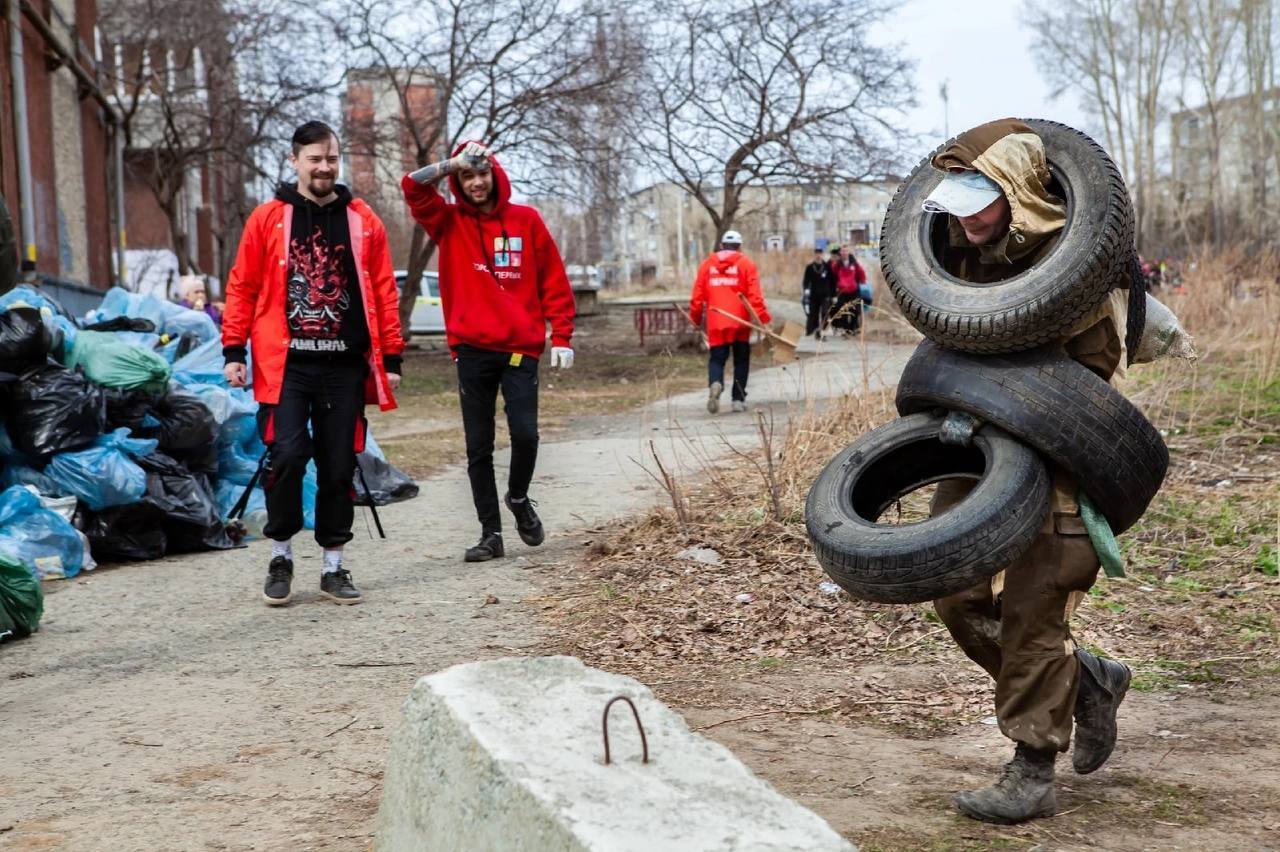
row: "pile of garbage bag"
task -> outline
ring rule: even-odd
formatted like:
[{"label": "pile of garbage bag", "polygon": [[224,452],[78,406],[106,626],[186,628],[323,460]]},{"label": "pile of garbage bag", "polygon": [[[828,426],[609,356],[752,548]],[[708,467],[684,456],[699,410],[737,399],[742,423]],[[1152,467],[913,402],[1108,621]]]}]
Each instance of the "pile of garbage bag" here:
[{"label": "pile of garbage bag", "polygon": [[[219,330],[207,314],[117,288],[107,291],[100,306],[78,321],[38,288],[22,285],[0,298],[0,641],[35,631],[42,607],[38,580],[72,576],[94,568],[98,560],[153,559],[172,553],[235,547],[243,534],[260,535],[265,519],[265,501],[260,482],[248,496],[242,521],[228,524],[230,512],[245,492],[266,452],[257,430],[257,404],[249,390],[226,385]],[[369,493],[357,477],[353,485],[360,504],[383,504],[416,496],[417,485],[388,462],[371,436],[359,458]],[[305,521],[312,528],[315,469],[310,466],[304,483]],[[17,582],[19,565],[35,583]]]}]

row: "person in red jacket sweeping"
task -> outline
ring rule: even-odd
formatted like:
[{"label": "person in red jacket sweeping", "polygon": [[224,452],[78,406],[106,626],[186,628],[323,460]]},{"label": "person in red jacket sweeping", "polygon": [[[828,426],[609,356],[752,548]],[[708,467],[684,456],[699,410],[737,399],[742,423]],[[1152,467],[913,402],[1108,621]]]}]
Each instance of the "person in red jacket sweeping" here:
[{"label": "person in red jacket sweeping", "polygon": [[341,604],[359,603],[362,598],[343,562],[343,546],[352,539],[353,503],[352,478],[365,438],[364,403],[377,403],[384,411],[396,407],[392,392],[399,385],[403,346],[396,288],[384,225],[366,204],[337,182],[340,152],[336,133],[321,121],[302,124],[293,134],[290,161],[298,176],[297,184],[281,184],[274,199],[255,208],[246,222],[227,285],[222,337],[226,381],[233,387],[245,386],[247,345],[253,346],[253,393],[259,404],[259,428],[268,450],[264,484],[268,520],[263,533],[274,542],[263,594],[267,605],[278,606],[289,603],[293,570],[292,536],[303,528],[302,486],[309,457],[316,463],[315,538],[324,551],[320,593]]},{"label": "person in red jacket sweeping", "polygon": [[745,411],[746,388],[749,370],[751,328],[740,321],[754,322],[743,301],[743,296],[760,322],[768,324],[771,318],[761,292],[758,272],[754,263],[741,252],[742,237],[737,231],[729,230],[722,236],[720,250],[713,252],[699,267],[690,300],[689,315],[695,325],[700,324],[705,316],[710,354],[708,368],[709,392],[706,410],[713,414],[719,411],[719,400],[724,388],[724,371],[729,355],[733,355],[734,373],[731,395],[733,412]]},{"label": "person in red jacket sweeping", "polygon": [[[519,537],[529,546],[541,545],[546,534],[528,493],[534,471],[539,440],[537,424],[539,360],[545,349],[548,323],[551,330],[551,366],[566,369],[573,365],[574,299],[558,248],[535,208],[511,203],[510,180],[490,150],[474,140],[458,146],[451,159],[421,168],[403,177],[402,189],[413,216],[439,248],[440,291],[448,343],[457,366],[470,484],[482,535],[477,545],[467,549],[463,558],[470,563],[505,556],[493,461],[496,396],[502,392],[511,440],[511,459],[505,503],[514,516]],[[445,176],[457,203],[449,203],[434,187]]]}]

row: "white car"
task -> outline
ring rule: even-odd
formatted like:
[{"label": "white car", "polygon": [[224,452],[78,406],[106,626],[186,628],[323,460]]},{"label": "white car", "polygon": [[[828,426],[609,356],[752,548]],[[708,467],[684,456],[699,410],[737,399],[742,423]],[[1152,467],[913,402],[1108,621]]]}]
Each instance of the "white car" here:
[{"label": "white car", "polygon": [[[439,277],[437,271],[425,271],[422,276],[421,284],[414,308],[411,315],[410,332],[416,334],[442,334],[446,331],[439,287]],[[395,277],[398,292],[402,290],[408,274],[406,270],[396,270]]]}]

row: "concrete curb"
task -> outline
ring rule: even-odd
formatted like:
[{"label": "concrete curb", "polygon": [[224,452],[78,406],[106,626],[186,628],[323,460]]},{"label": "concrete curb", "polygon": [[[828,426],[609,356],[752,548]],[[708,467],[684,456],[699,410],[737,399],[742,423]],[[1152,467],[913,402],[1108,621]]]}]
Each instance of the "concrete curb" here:
[{"label": "concrete curb", "polygon": [[[651,852],[655,850],[815,852],[855,850],[818,816],[786,798],[756,776],[723,747],[689,730],[685,722],[635,679],[590,669],[573,657],[511,658],[456,666],[419,680],[405,705],[403,719],[391,743],[374,847],[381,852],[432,850],[516,850],[520,852]],[[604,765],[600,722],[605,703],[618,694],[634,700],[647,733],[651,763],[641,762],[641,742],[631,713],[623,701],[613,706],[610,728],[613,763]]]}]

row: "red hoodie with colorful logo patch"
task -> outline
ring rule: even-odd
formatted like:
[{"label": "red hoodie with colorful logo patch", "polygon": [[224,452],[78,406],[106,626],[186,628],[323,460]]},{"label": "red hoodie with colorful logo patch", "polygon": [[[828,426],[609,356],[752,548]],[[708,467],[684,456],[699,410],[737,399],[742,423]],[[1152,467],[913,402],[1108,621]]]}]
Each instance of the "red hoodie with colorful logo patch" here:
[{"label": "red hoodie with colorful logo patch", "polygon": [[[456,175],[449,175],[450,188],[458,203],[447,202],[432,184],[419,184],[406,174],[401,186],[413,216],[438,246],[440,291],[448,344],[454,350],[460,343],[487,350],[518,353],[537,359],[545,349],[546,324],[550,322],[552,346],[570,347],[576,310],[573,294],[557,247],[536,208],[510,203],[510,181],[496,159],[490,158],[497,198],[493,212],[485,214],[466,199]],[[466,146],[465,141],[455,149],[454,156]]]}]

